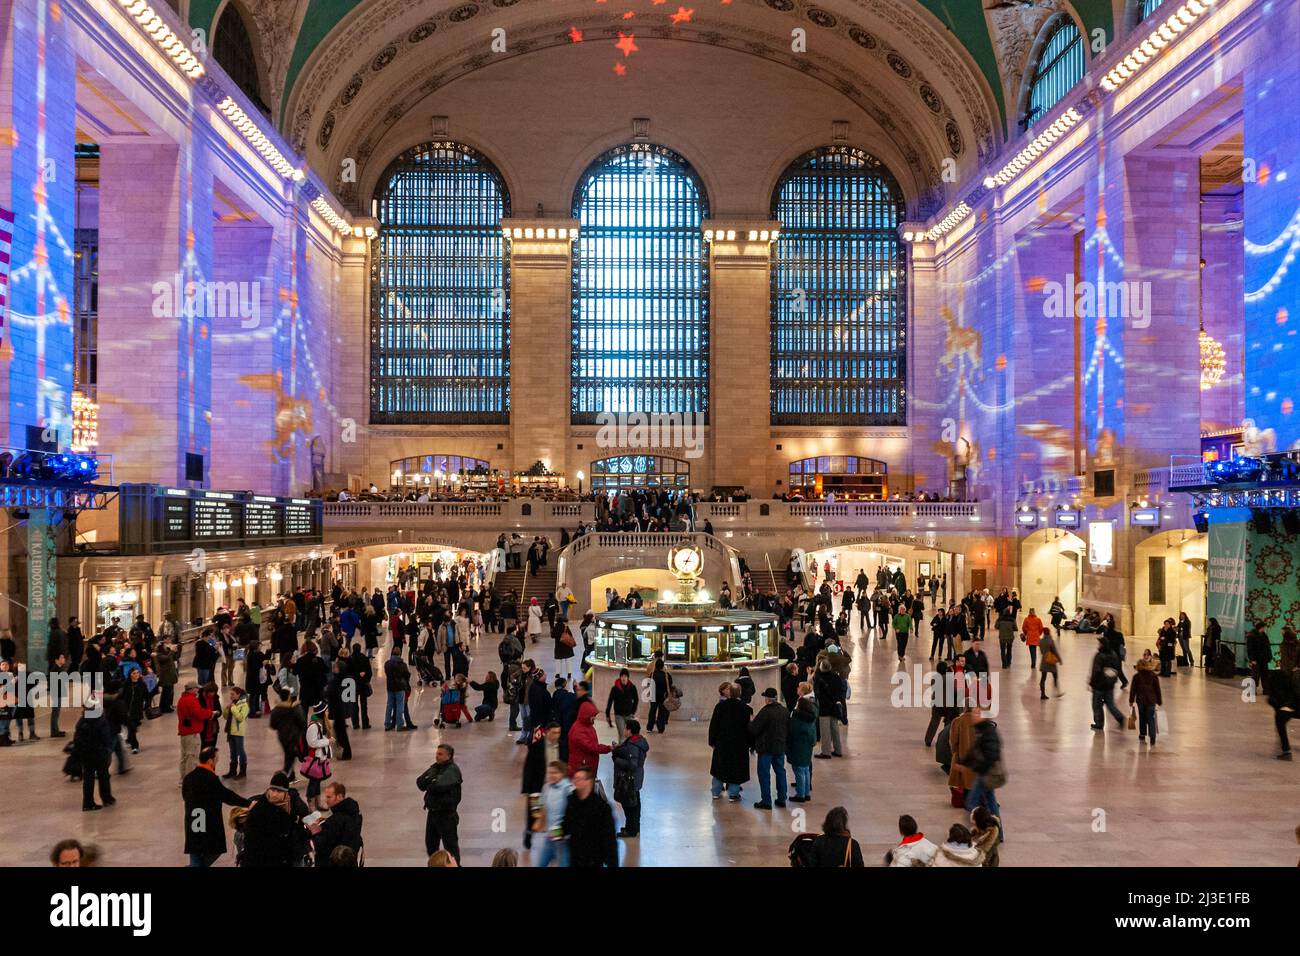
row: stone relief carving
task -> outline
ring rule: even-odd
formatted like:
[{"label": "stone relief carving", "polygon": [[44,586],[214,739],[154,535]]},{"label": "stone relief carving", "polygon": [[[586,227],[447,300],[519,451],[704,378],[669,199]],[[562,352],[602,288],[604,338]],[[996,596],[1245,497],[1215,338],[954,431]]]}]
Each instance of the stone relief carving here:
[{"label": "stone relief carving", "polygon": [[999,71],[1004,83],[1004,93],[1009,112],[1014,110],[1020,93],[1026,61],[1033,43],[1045,22],[1062,7],[1059,1],[1040,6],[1021,8],[990,10],[986,11],[990,24]]},{"label": "stone relief carving", "polygon": [[259,44],[259,52],[266,69],[266,96],[273,113],[277,110],[282,97],[298,25],[308,0],[247,0],[247,8],[254,21],[255,42]]}]

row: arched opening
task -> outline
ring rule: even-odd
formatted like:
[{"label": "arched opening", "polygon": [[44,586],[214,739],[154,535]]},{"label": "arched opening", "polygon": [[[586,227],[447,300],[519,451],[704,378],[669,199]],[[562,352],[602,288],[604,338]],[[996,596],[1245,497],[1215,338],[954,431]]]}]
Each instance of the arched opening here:
[{"label": "arched opening", "polygon": [[661,455],[619,455],[591,462],[591,487],[593,491],[612,491],[621,488],[649,487],[654,488],[685,489],[690,487],[690,465],[687,461]]},{"label": "arched opening", "polygon": [[882,461],[853,455],[813,457],[792,461],[789,468],[789,486],[791,493],[800,492],[804,497],[820,499],[831,492],[840,500],[854,499],[883,500],[888,496],[888,465]]},{"label": "arched opening", "polygon": [[382,175],[376,193],[379,234],[375,240],[371,282],[370,420],[376,424],[500,424],[508,422],[510,301],[508,260],[500,221],[510,213],[510,199],[504,179],[493,164],[472,148],[454,143],[430,143],[413,148],[397,158]]},{"label": "arched opening", "polygon": [[390,464],[390,480],[393,491],[436,495],[446,492],[462,494],[503,492],[508,481],[508,476],[494,472],[488,460],[456,454],[428,454],[392,460]]},{"label": "arched opening", "polygon": [[213,40],[212,53],[214,58],[230,78],[261,112],[269,115],[270,111],[262,96],[260,73],[256,55],[245,20],[236,3],[228,2],[223,10],[217,23]]},{"label": "arched opening", "polygon": [[905,202],[894,178],[876,158],[851,147],[824,147],[798,158],[780,177],[772,199],[772,217],[782,223],[771,261],[771,418],[772,424],[811,425],[894,425],[906,423],[906,250],[898,230],[906,215]]},{"label": "arched opening", "polygon": [[[1206,616],[1206,573],[1209,535],[1183,529],[1154,534],[1140,542],[1135,549],[1133,610],[1134,622],[1132,639],[1138,655],[1146,646],[1154,651],[1156,634],[1167,618],[1178,619],[1180,612],[1188,614],[1194,638],[1203,633]],[[1199,642],[1193,642],[1193,653],[1199,657]]]},{"label": "arched opening", "polygon": [[663,594],[672,592],[680,586],[674,575],[665,568],[647,567],[622,569],[597,576],[591,580],[588,608],[595,613],[608,610],[610,597],[615,590],[624,599],[633,589],[640,595],[643,602],[652,604],[658,601]]},{"label": "arched opening", "polygon": [[708,268],[701,226],[708,213],[708,200],[701,181],[685,159],[666,147],[637,143],[609,150],[590,166],[575,190],[572,215],[582,224],[573,254],[571,371],[571,411],[573,424],[592,424],[601,413],[708,414],[709,348]]},{"label": "arched opening", "polygon": [[1025,537],[1020,546],[1020,596],[1025,612],[1032,607],[1045,622],[1053,601],[1059,599],[1068,617],[1074,614],[1082,595],[1082,569],[1087,546],[1083,539],[1068,531],[1056,528],[1046,528],[1034,532]]},{"label": "arched opening", "polygon": [[393,584],[406,591],[419,591],[426,581],[436,584],[469,561],[476,573],[481,566],[486,576],[491,570],[490,552],[462,543],[437,539],[337,549],[335,559],[340,571],[340,582],[362,591],[385,590]]}]

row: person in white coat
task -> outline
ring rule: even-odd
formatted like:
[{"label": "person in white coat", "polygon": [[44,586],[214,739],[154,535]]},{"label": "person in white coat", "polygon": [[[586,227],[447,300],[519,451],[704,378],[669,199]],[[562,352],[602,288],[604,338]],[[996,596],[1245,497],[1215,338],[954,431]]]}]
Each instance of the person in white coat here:
[{"label": "person in white coat", "polygon": [[887,854],[888,865],[894,867],[908,867],[915,866],[928,867],[933,865],[939,848],[921,832],[914,818],[909,815],[901,815],[898,823],[900,834],[902,838],[900,843]]},{"label": "person in white coat", "polygon": [[984,854],[973,845],[969,829],[961,824],[953,824],[948,833],[948,839],[938,850],[931,865],[935,867],[980,867],[983,863]]},{"label": "person in white coat", "polygon": [[536,597],[530,598],[530,604],[528,610],[528,617],[527,632],[531,643],[535,643],[543,632],[543,615],[542,610]]}]

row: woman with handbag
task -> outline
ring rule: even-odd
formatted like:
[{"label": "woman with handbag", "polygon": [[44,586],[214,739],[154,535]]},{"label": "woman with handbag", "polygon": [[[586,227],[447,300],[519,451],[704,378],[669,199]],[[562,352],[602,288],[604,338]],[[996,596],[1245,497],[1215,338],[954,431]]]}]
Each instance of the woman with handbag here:
[{"label": "woman with handbag", "polygon": [[573,680],[572,665],[576,645],[576,641],[568,625],[562,621],[557,621],[553,627],[555,670],[556,676],[564,675],[571,684]]},{"label": "woman with handbag", "polygon": [[1043,654],[1039,665],[1040,675],[1040,700],[1048,700],[1045,688],[1047,678],[1050,673],[1054,686],[1054,696],[1059,697],[1064,695],[1059,686],[1058,666],[1063,662],[1051,629],[1044,629],[1039,640],[1039,648]]},{"label": "woman with handbag", "polygon": [[650,677],[653,690],[647,722],[646,733],[655,732],[663,734],[671,712],[680,708],[680,698],[675,696],[675,690],[661,654],[656,652]]},{"label": "woman with handbag", "polygon": [[308,781],[306,796],[309,807],[313,810],[320,810],[319,797],[323,782],[331,776],[331,740],[326,722],[326,704],[322,700],[312,708],[310,719],[305,734],[305,752],[301,761],[301,771]]}]

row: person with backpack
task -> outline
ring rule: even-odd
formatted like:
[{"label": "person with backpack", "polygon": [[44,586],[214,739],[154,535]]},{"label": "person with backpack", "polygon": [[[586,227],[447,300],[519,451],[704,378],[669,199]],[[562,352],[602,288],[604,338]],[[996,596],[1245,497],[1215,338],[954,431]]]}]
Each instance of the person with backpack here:
[{"label": "person with backpack", "polygon": [[640,794],[644,781],[644,768],[649,748],[648,742],[640,733],[640,724],[634,717],[625,721],[621,742],[612,749],[614,768],[614,799],[622,806],[625,821],[617,836],[636,839],[639,835],[641,812]]},{"label": "person with backpack", "polygon": [[1092,693],[1093,722],[1090,728],[1095,731],[1104,729],[1103,716],[1103,708],[1115,718],[1118,730],[1123,731],[1125,727],[1125,722],[1113,699],[1113,691],[1119,676],[1120,662],[1106,636],[1101,636],[1098,641],[1098,649],[1094,656],[1090,672],[1089,683]]}]

